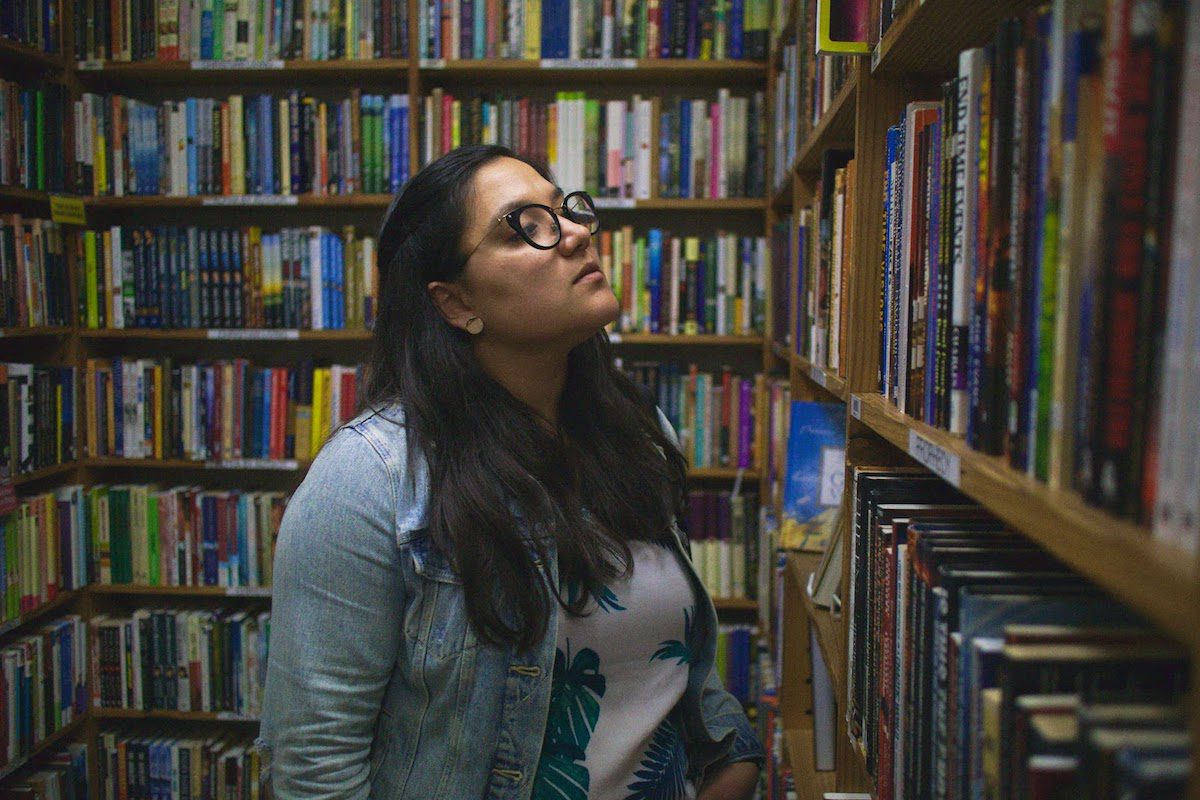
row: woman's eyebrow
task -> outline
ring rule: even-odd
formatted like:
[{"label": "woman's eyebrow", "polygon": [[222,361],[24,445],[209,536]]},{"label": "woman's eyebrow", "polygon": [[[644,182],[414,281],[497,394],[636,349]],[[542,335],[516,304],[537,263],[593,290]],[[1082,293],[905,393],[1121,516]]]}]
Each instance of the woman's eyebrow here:
[{"label": "woman's eyebrow", "polygon": [[[539,201],[522,198],[513,201],[505,205],[496,216],[497,218],[502,217],[523,206],[530,205]],[[551,196],[551,206],[566,196],[561,188],[555,187],[554,191]]]}]

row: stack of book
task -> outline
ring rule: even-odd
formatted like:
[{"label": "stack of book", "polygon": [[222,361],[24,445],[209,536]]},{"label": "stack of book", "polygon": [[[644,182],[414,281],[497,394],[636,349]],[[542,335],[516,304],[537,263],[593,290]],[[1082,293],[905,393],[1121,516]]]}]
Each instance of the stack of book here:
[{"label": "stack of book", "polygon": [[[1042,750],[1026,751],[1027,733],[1022,709],[1046,703],[1045,695],[1069,695],[1071,703],[1086,705],[1142,703],[1176,706],[1189,683],[1186,652],[1147,627],[1134,615],[1027,540],[1013,533],[936,476],[910,468],[856,467],[852,471],[851,584],[848,596],[848,718],[850,738],[864,751],[878,799],[900,796],[1030,798],[1029,782],[1041,780],[1027,757]],[[1082,764],[1066,780],[1078,781],[1074,796],[1118,797],[1087,791],[1094,774]],[[1191,751],[1184,734],[1172,740],[1186,753]]]},{"label": "stack of book", "polygon": [[57,223],[44,219],[23,217],[18,214],[1,214],[0,219],[0,298],[0,328],[52,326],[67,326],[71,324],[69,267],[64,253],[63,232]]},{"label": "stack of book", "polygon": [[191,798],[216,797],[241,797],[244,790],[249,795],[266,777],[261,751],[254,746],[251,735],[230,734],[214,735],[211,728],[188,728],[177,723],[150,736],[144,728],[100,731],[98,756],[100,780],[99,800],[111,800],[157,796],[158,792],[170,793],[178,785],[180,793]]},{"label": "stack of book", "polygon": [[683,455],[691,468],[720,468],[755,469],[758,463],[756,412],[764,383],[764,376],[740,377],[727,367],[719,373],[701,372],[695,363],[687,366],[674,362],[635,362],[625,365],[626,371],[634,381],[648,388],[677,433]]},{"label": "stack of book", "polygon": [[436,86],[424,100],[421,122],[421,153],[423,165],[459,146],[477,143],[506,145],[526,157],[549,165],[559,184],[568,190],[583,189],[598,198],[729,198],[762,197],[765,168],[765,97],[761,91],[745,97],[734,97],[727,88],[718,89],[715,99],[674,98],[633,96],[628,100],[598,100],[581,91],[559,91],[553,101],[519,96],[459,98]]},{"label": "stack of book", "polygon": [[704,60],[747,59],[764,60],[768,53],[767,29],[770,4],[765,0],[690,0],[624,0],[616,3],[591,0],[423,0],[419,15],[420,56],[427,59],[542,59],[683,58]]},{"label": "stack of book", "polygon": [[296,0],[261,3],[248,0],[94,0],[76,7],[75,57],[81,61],[258,61],[284,59],[315,60],[393,58],[407,58],[407,0],[326,0],[315,2]]},{"label": "stack of book", "polygon": [[846,310],[853,261],[852,248],[855,241],[853,228],[856,163],[845,151],[827,150],[822,155],[822,167],[812,206],[799,210],[794,243],[797,268],[795,350],[815,366],[842,374],[847,362],[846,351],[849,341]]},{"label": "stack of book", "polygon": [[92,636],[91,698],[93,707],[223,713],[252,717],[260,713],[270,628],[270,612],[239,610],[187,610],[164,608],[139,608],[127,616],[103,614],[90,620]]},{"label": "stack of book", "polygon": [[336,329],[368,330],[373,326],[377,303],[376,239],[357,236],[353,225],[337,231],[322,227],[286,228],[271,234],[256,226],[237,228],[161,227],[153,228],[114,226],[106,230],[77,232],[74,245],[83,271],[80,302],[81,319],[86,328],[259,328],[319,330]]},{"label": "stack of book", "polygon": [[687,531],[694,568],[713,598],[753,598],[758,595],[754,579],[759,556],[759,531],[756,493],[739,493],[692,490],[688,494]]},{"label": "stack of book", "polygon": [[29,755],[40,742],[77,719],[86,709],[86,693],[87,623],[77,615],[69,615],[39,627],[0,649],[0,698],[6,711],[0,715],[0,756],[5,764],[11,764]]},{"label": "stack of book", "polygon": [[0,517],[0,591],[3,602],[0,623],[13,620],[57,599],[61,593],[77,589],[88,583],[92,536],[83,505],[81,486],[65,486],[53,491],[22,497],[15,512]]},{"label": "stack of book", "polygon": [[193,486],[179,486],[164,490],[151,484],[103,485],[73,488],[80,500],[90,552],[89,569],[95,583],[152,586],[265,588],[270,586],[275,543],[288,495],[277,491],[207,490]]},{"label": "stack of book", "polygon": [[635,236],[631,225],[612,231],[602,230],[596,240],[602,267],[621,304],[621,314],[611,330],[622,333],[749,335],[761,332],[765,314],[767,251],[765,238],[745,237],[719,232],[711,238],[677,236],[658,228],[650,229],[645,236]]},{"label": "stack of book", "polygon": [[76,371],[74,367],[49,366],[15,363],[0,363],[0,479],[25,474],[68,462],[75,458],[75,425],[77,412],[76,385]]},{"label": "stack of book", "polygon": [[231,195],[342,195],[360,193],[395,193],[409,177],[408,95],[365,94],[353,88],[347,98],[328,102],[293,89],[286,96],[233,94],[224,99],[197,97],[150,103],[122,96],[85,93],[73,105],[78,143],[73,168],[79,193],[100,196],[149,195],[186,196]]},{"label": "stack of book", "polygon": [[0,78],[0,186],[11,186],[40,191],[62,191],[67,187],[66,160],[57,156],[66,150],[65,140],[67,96],[63,85],[27,86]]},{"label": "stack of book", "polygon": [[216,462],[298,459],[306,462],[314,457],[330,431],[352,418],[357,407],[358,368],[351,366],[314,367],[310,360],[291,367],[254,367],[245,359],[177,365],[169,359],[88,358],[84,380],[87,417],[86,444],[89,455],[131,458],[180,459]]},{"label": "stack of book", "polygon": [[758,672],[758,664],[754,647],[755,631],[754,626],[743,624],[735,625],[720,625],[718,633],[715,665],[726,689],[745,706],[755,700],[760,692],[761,681]]}]

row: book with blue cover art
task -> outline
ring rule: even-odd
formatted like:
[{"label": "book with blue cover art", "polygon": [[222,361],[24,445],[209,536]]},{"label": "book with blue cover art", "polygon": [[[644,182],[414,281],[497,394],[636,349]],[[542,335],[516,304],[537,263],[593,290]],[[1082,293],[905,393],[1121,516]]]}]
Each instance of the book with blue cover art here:
[{"label": "book with blue cover art", "polygon": [[845,406],[841,403],[822,403],[793,400],[790,421],[780,547],[787,549],[819,551],[824,549],[832,531],[833,523],[841,504],[845,469]]}]

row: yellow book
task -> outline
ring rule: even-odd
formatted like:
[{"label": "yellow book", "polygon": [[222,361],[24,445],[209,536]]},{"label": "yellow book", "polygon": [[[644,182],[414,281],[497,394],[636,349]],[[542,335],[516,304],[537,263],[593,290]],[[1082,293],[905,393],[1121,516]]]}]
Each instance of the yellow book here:
[{"label": "yellow book", "polygon": [[[547,119],[547,159],[551,169],[557,172],[558,152],[557,142],[558,128],[558,116],[559,102],[549,104]],[[561,101],[561,92],[555,99]]]},{"label": "yellow book", "polygon": [[[358,59],[360,55],[360,49],[358,26],[358,3],[354,0],[345,0],[346,7],[345,40],[345,59]],[[335,1],[334,6],[341,5]],[[337,26],[331,26],[335,31]]]},{"label": "yellow book", "polygon": [[243,125],[244,118],[243,105],[243,97],[239,95],[231,95],[228,100],[229,106],[230,130],[230,170],[231,194],[238,195],[246,195],[245,155]]},{"label": "yellow book", "polygon": [[528,60],[539,60],[541,55],[541,0],[525,0],[524,58]]},{"label": "yellow book", "polygon": [[234,450],[233,432],[234,424],[233,418],[234,402],[234,369],[232,364],[227,363],[220,366],[222,373],[222,416],[219,422],[221,426],[221,460],[235,459]]},{"label": "yellow book", "polygon": [[86,326],[90,329],[95,329],[99,327],[99,296],[97,279],[96,246],[95,231],[89,231],[82,232],[84,252],[85,276]]},{"label": "yellow book", "polygon": [[93,174],[94,194],[103,195],[108,193],[109,184],[107,178],[107,142],[103,128],[93,116],[92,138],[94,155]]},{"label": "yellow book", "polygon": [[[697,264],[700,259],[700,243],[698,237],[687,237],[684,241],[684,264]],[[683,325],[683,335],[696,335],[699,331],[698,322],[696,318],[696,310],[694,307],[686,309]],[[688,270],[686,277],[689,281],[698,278],[698,270]],[[695,287],[697,293],[701,293],[705,290],[700,286]]]},{"label": "yellow book", "polygon": [[313,387],[311,415],[311,432],[308,459],[314,458],[319,450],[324,438],[327,368],[314,368],[312,380]]},{"label": "yellow book", "polygon": [[990,800],[999,800],[1001,752],[1000,737],[1002,690],[998,688],[989,688],[981,691],[983,717],[982,746],[982,769],[985,787],[984,796]]},{"label": "yellow book", "polygon": [[289,101],[285,98],[278,101],[280,123],[277,128],[279,137],[278,150],[280,161],[279,173],[280,179],[280,186],[279,193],[285,195],[292,194],[291,181],[291,167],[289,133],[289,126],[281,122],[289,119]]},{"label": "yellow book", "polygon": [[155,459],[163,459],[163,370],[161,364],[156,363],[152,369],[152,376],[154,396],[152,414],[153,412],[153,453]]},{"label": "yellow book", "polygon": [[49,587],[55,587],[55,593],[60,583],[58,548],[58,534],[59,528],[56,499],[54,493],[46,493],[40,499],[43,505],[42,514],[43,523],[42,532],[45,543],[44,547],[46,555],[44,566],[44,575],[38,590],[44,600],[49,600]]},{"label": "yellow book", "polygon": [[453,100],[451,111],[452,116],[451,121],[451,128],[452,148],[458,148],[461,143],[461,127],[462,101],[458,100]]}]

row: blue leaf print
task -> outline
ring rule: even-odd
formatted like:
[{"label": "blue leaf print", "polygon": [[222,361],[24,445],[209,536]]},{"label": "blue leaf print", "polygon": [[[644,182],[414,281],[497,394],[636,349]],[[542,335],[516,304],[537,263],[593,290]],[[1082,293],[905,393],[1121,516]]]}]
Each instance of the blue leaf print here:
[{"label": "blue leaf print", "polygon": [[599,700],[606,691],[606,678],[599,672],[600,658],[591,648],[583,648],[572,658],[568,639],[566,652],[556,649],[550,706],[543,746],[534,783],[533,800],[587,800],[590,778],[588,771],[581,762],[585,760],[586,749],[597,723],[600,712]]},{"label": "blue leaf print", "polygon": [[[620,611],[626,610],[624,606],[620,605],[619,599],[611,589],[603,586],[600,595],[593,597],[599,608],[605,612]],[[580,582],[572,579],[565,582],[565,590],[567,602],[572,604],[576,602],[584,590]]]},{"label": "blue leaf print", "polygon": [[630,793],[624,800],[681,800],[686,797],[685,779],[687,760],[686,752],[681,738],[676,728],[668,719],[662,723],[655,732],[641,762],[641,767],[633,775],[639,779],[627,787]]},{"label": "blue leaf print", "polygon": [[692,611],[694,607],[684,608],[684,618],[685,640],[681,642],[673,639],[661,642],[658,650],[651,656],[650,661],[661,660],[668,661],[674,659],[678,659],[677,665],[691,664],[694,651],[694,642],[696,634],[693,624]]}]

